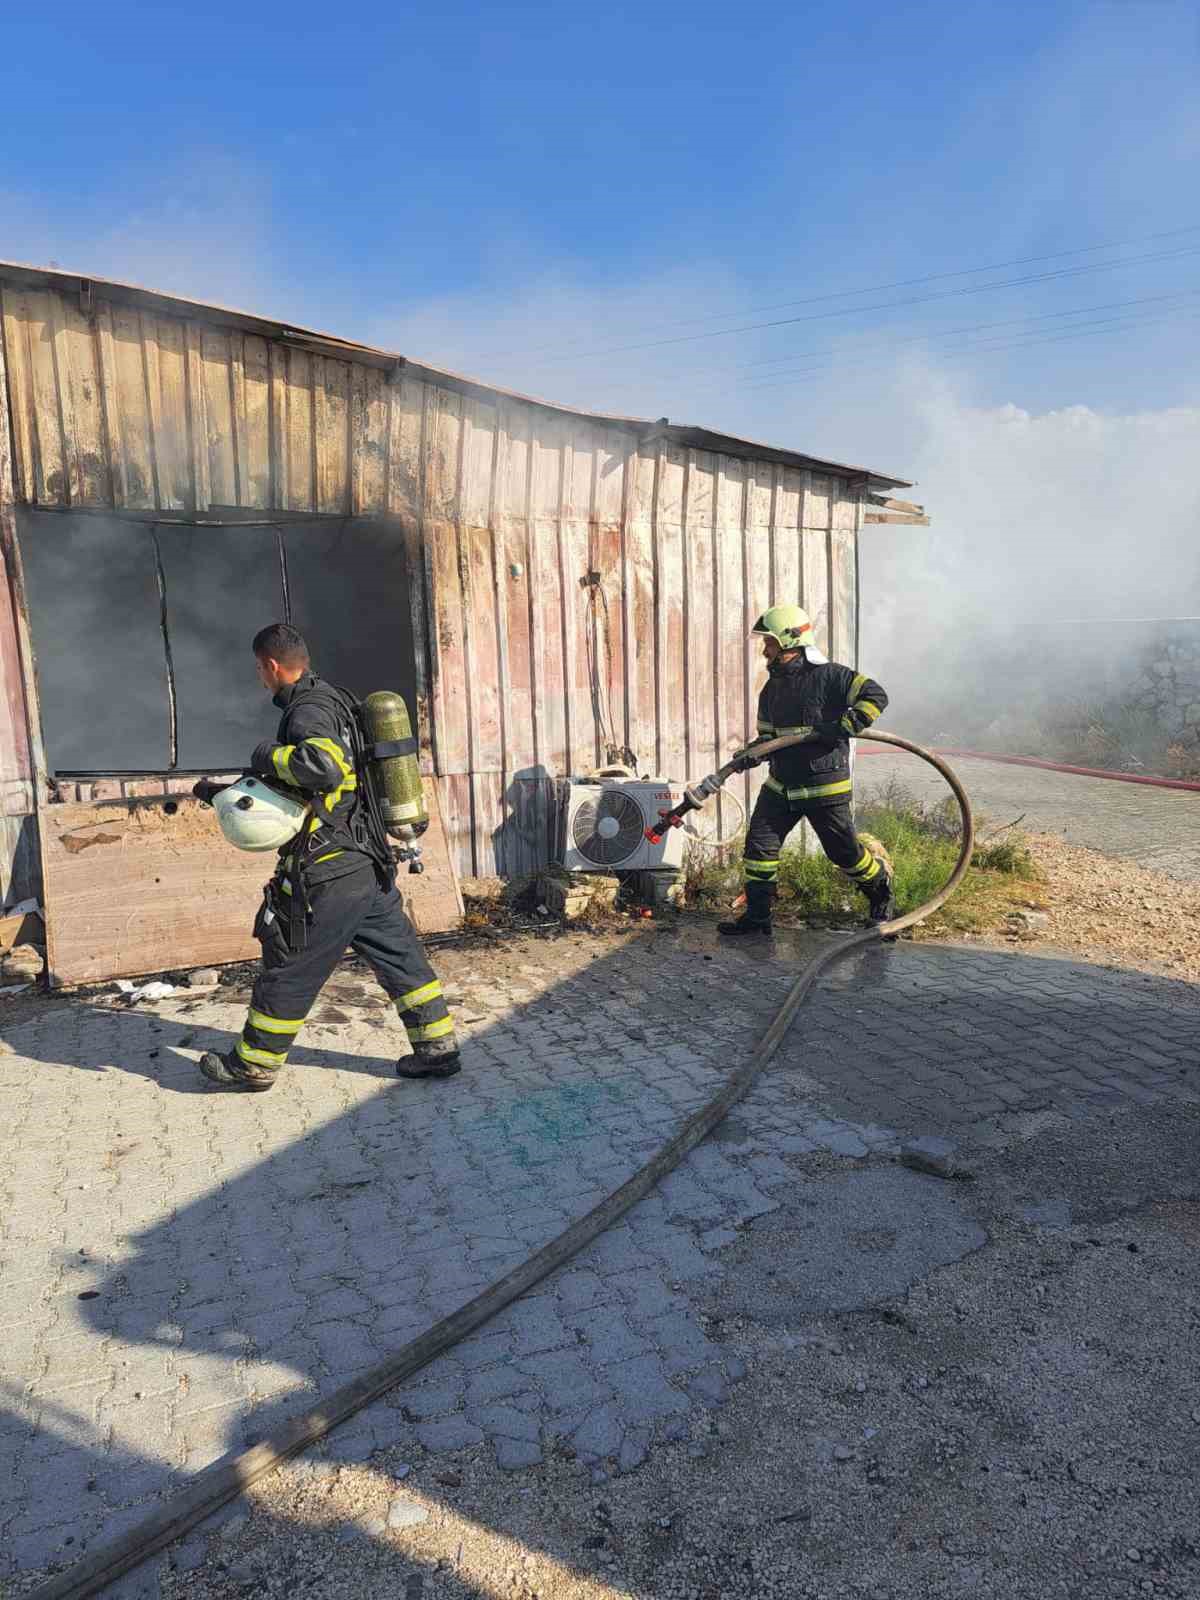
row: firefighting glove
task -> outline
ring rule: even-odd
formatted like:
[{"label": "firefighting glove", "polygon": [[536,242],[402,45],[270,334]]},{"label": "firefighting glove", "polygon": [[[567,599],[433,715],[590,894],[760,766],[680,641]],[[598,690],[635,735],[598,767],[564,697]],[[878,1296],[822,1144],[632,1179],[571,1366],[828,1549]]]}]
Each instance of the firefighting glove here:
[{"label": "firefighting glove", "polygon": [[753,744],[736,753],[726,765],[734,773],[740,773],[748,771],[759,765],[763,757],[755,753],[755,747]]},{"label": "firefighting glove", "polygon": [[255,749],[251,757],[250,768],[251,772],[260,776],[278,778],[272,758],[272,753],[276,747],[273,741],[268,740],[260,743]]},{"label": "firefighting glove", "polygon": [[215,782],[209,779],[202,779],[192,786],[192,795],[204,804],[211,806],[216,795],[229,786],[222,782]]}]

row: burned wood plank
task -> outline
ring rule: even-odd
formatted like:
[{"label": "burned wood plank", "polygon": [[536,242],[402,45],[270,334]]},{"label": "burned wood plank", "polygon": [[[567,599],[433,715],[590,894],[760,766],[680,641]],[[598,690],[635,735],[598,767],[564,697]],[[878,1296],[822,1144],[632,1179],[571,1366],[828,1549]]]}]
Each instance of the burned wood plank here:
[{"label": "burned wood plank", "polygon": [[874,493],[868,493],[865,498],[868,504],[885,510],[908,513],[920,516],[925,516],[925,507],[918,504],[888,497]]},{"label": "burned wood plank", "polygon": [[[274,868],[274,857],[233,851],[221,838],[212,811],[190,797],[173,796],[45,806],[40,813],[48,962],[52,984],[82,983],[255,958],[259,949],[250,932],[263,884]],[[420,877],[402,870],[397,882],[406,908],[421,933],[446,931],[459,925],[462,914],[461,894],[448,851],[435,782],[425,780],[431,824],[421,841],[424,872]]]}]

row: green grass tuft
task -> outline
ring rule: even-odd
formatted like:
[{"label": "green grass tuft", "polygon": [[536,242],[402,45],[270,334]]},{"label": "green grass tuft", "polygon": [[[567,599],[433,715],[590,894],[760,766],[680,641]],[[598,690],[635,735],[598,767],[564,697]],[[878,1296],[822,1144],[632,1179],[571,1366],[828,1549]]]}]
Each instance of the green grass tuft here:
[{"label": "green grass tuft", "polygon": [[[962,829],[954,800],[933,807],[924,805],[910,792],[895,784],[868,795],[856,807],[856,827],[880,840],[892,858],[897,911],[901,915],[928,901],[943,886],[957,860]],[[924,926],[930,931],[981,931],[1000,927],[1016,902],[1028,904],[1029,886],[1037,877],[1036,867],[1021,835],[1009,832],[975,847],[966,878],[948,905]],[[863,918],[866,900],[820,852],[804,856],[798,848],[785,848],[781,860],[777,914],[781,922],[841,923]],[[693,848],[687,867],[688,900],[692,905],[709,910],[726,910],[744,887],[739,846],[714,859],[713,852]]]}]

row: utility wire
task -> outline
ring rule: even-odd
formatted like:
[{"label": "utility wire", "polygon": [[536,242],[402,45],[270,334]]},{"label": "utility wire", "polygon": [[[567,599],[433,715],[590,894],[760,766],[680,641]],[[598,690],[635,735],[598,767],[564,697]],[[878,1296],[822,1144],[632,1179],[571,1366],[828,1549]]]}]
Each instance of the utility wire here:
[{"label": "utility wire", "polygon": [[[998,353],[1053,342],[1062,342],[1118,332],[1124,329],[1178,321],[1200,321],[1200,313],[1183,313],[1175,316],[1165,315],[1154,317],[1122,319],[1101,319],[1106,325],[1072,330],[1068,332],[993,343],[983,343],[963,347],[963,353],[978,354]],[[772,379],[764,382],[736,385],[743,391],[755,391],[798,384],[840,369],[838,365],[826,363],[821,366],[803,370],[792,376]],[[845,365],[870,365],[870,362],[853,362]]]},{"label": "utility wire", "polygon": [[1164,294],[1078,307],[1055,312],[967,325],[938,332],[926,332],[849,347],[842,345],[793,352],[786,356],[765,358],[733,366],[718,365],[685,369],[678,375],[702,378],[707,375],[752,374],[757,378],[773,377],[779,374],[757,371],[763,367],[775,367],[787,372],[786,363],[813,358],[832,357],[843,359],[861,350],[887,350],[910,344],[973,334],[989,330],[1022,326],[1070,317],[1082,317],[1089,313],[1123,309],[1180,300],[1200,294],[1200,289],[1191,288]]},{"label": "utility wire", "polygon": [[846,307],[793,317],[741,324],[736,327],[704,333],[689,334],[586,351],[580,356],[561,354],[533,364],[539,366],[571,359],[597,359],[613,355],[739,335],[745,333],[846,316],[857,316],[876,311],[888,311],[931,302],[1063,279],[1118,268],[1200,255],[1199,246],[1107,262],[1059,269],[1052,272],[1024,276],[981,285],[973,285],[859,307]]},{"label": "utility wire", "polygon": [[[875,293],[881,293],[993,271],[997,271],[1111,249],[1119,249],[1200,232],[1200,223],[1099,244],[1004,261],[971,268],[951,270],[847,290],[831,291],[808,297],[771,303],[737,312],[707,314],[703,316],[662,322],[658,326],[683,327],[707,321],[728,320],[735,316],[755,315],[796,306],[816,304],[835,299]],[[526,356],[563,348],[560,344],[492,352],[495,357]],[[570,344],[584,342],[578,338]]]},{"label": "utility wire", "polygon": [[[1090,319],[1076,324],[1064,331],[1058,332],[1030,328],[1026,334],[997,335],[949,347],[940,354],[970,353],[996,348],[1015,348],[1027,343],[1055,342],[1071,338],[1076,330],[1115,326],[1139,326],[1172,320],[1177,313],[1182,320],[1189,320],[1191,314],[1184,306],[1162,313],[1124,315]],[[831,370],[831,363],[823,362],[817,365],[798,367],[787,373],[762,375],[755,380],[737,386],[744,389],[773,387],[777,379],[814,372]],[[832,365],[866,365],[861,357],[852,354],[848,360],[837,359]],[[946,338],[942,335],[933,338]]]}]

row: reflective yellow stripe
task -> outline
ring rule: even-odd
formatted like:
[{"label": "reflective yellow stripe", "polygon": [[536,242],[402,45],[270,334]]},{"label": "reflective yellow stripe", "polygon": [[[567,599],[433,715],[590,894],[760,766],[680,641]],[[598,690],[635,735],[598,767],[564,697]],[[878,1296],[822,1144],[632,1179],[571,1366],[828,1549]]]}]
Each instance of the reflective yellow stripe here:
[{"label": "reflective yellow stripe", "polygon": [[870,882],[878,875],[881,870],[879,863],[872,858],[870,865],[861,869],[843,869],[847,877],[860,884]]},{"label": "reflective yellow stripe", "polygon": [[294,787],[298,786],[297,782],[290,769],[290,759],[295,750],[295,746],[289,746],[279,745],[272,750],[272,764],[278,777],[287,784]]},{"label": "reflective yellow stripe", "polygon": [[863,700],[857,703],[854,708],[858,712],[864,716],[870,721],[874,721],[881,713],[881,709],[872,702]]},{"label": "reflective yellow stripe", "polygon": [[340,801],[349,793],[357,790],[358,778],[343,749],[335,740],[324,736],[312,736],[302,741],[329,755],[335,762],[341,775],[341,781],[335,788],[324,795],[324,805],[327,812],[332,812]]},{"label": "reflective yellow stripe", "polygon": [[801,725],[790,727],[776,727],[775,732],[778,736],[790,735],[805,735],[811,733],[812,729],[811,725]]},{"label": "reflective yellow stripe", "polygon": [[780,866],[779,860],[766,861],[744,860],[743,865],[746,876],[773,876],[777,874]]},{"label": "reflective yellow stripe", "polygon": [[442,996],[443,992],[442,986],[439,980],[435,979],[430,982],[397,998],[396,1004],[399,1009],[404,1010],[418,1007]]},{"label": "reflective yellow stripe", "polygon": [[261,1031],[279,1034],[295,1034],[303,1025],[305,1019],[284,1019],[272,1017],[251,1007],[248,1013],[248,1024]]},{"label": "reflective yellow stripe", "polygon": [[312,864],[315,865],[335,858],[346,852],[342,850],[336,850],[316,858]]},{"label": "reflective yellow stripe", "polygon": [[857,674],[853,680],[848,695],[848,703],[853,705],[859,695],[864,687],[867,679],[865,674]]},{"label": "reflective yellow stripe", "polygon": [[274,1053],[248,1046],[239,1038],[236,1047],[236,1053],[242,1060],[248,1064],[265,1066],[273,1068],[286,1064],[286,1053]]},{"label": "reflective yellow stripe", "polygon": [[761,734],[773,734],[775,731],[774,725],[760,720],[757,723],[757,731]]},{"label": "reflective yellow stripe", "polygon": [[324,804],[327,811],[332,812],[336,806],[347,794],[357,790],[358,780],[356,775],[352,774],[334,790],[326,794],[324,798]]},{"label": "reflective yellow stripe", "polygon": [[868,848],[864,848],[862,856],[854,866],[842,869],[847,876],[861,882],[869,881],[875,877],[881,869],[879,861]]},{"label": "reflective yellow stripe", "polygon": [[405,1024],[407,1036],[412,1042],[429,1041],[454,1033],[454,1024],[451,1018],[447,1017],[423,1026],[417,1026]]},{"label": "reflective yellow stripe", "polygon": [[814,798],[821,798],[826,796],[850,792],[852,788],[852,781],[848,779],[826,785],[804,788],[787,789],[771,776],[765,780],[764,787],[768,788],[789,800],[800,800]]},{"label": "reflective yellow stripe", "polygon": [[352,769],[341,746],[334,740],[324,736],[312,736],[303,740],[305,744],[311,745],[332,757],[344,777],[350,773]]}]

